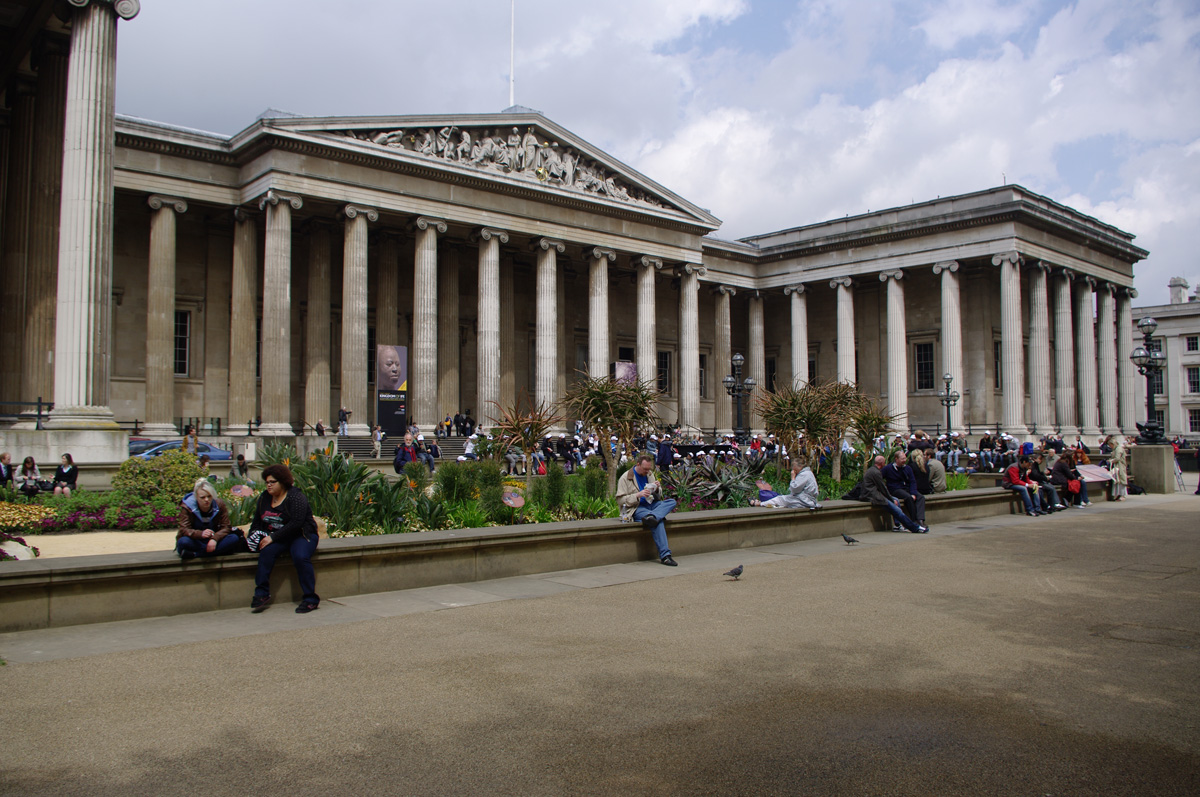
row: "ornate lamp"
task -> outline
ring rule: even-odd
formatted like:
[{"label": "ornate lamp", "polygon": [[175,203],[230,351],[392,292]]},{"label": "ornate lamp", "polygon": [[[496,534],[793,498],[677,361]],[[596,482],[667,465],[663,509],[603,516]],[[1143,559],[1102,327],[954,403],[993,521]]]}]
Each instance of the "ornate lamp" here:
[{"label": "ornate lamp", "polygon": [[727,393],[735,399],[737,427],[735,431],[735,436],[739,443],[745,442],[746,432],[743,422],[742,400],[743,396],[747,396],[755,389],[756,381],[751,377],[742,378],[742,368],[746,359],[738,352],[731,357],[732,373],[725,376],[722,381]]},{"label": "ornate lamp", "polygon": [[1157,321],[1151,317],[1144,317],[1138,321],[1137,326],[1143,337],[1143,344],[1135,347],[1129,358],[1147,381],[1147,411],[1148,417],[1146,423],[1135,424],[1141,433],[1138,439],[1139,444],[1161,444],[1164,437],[1164,431],[1157,421],[1155,406],[1154,381],[1156,375],[1165,365],[1165,355],[1152,346],[1152,336],[1157,327]]},{"label": "ornate lamp", "polygon": [[950,435],[951,427],[951,407],[957,404],[961,397],[959,392],[951,390],[952,376],[949,372],[943,375],[944,389],[937,393],[940,402],[946,409],[946,433]]}]

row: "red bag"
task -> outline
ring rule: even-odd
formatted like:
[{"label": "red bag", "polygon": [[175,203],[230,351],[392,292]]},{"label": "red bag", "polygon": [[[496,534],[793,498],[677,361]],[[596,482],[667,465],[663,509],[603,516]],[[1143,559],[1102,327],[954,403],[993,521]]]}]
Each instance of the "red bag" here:
[{"label": "red bag", "polygon": [[1068,491],[1072,494],[1079,494],[1081,491],[1081,485],[1080,480],[1073,479],[1068,481]]},{"label": "red bag", "polygon": [[539,462],[537,468],[537,475],[546,475],[546,466],[544,462]]}]

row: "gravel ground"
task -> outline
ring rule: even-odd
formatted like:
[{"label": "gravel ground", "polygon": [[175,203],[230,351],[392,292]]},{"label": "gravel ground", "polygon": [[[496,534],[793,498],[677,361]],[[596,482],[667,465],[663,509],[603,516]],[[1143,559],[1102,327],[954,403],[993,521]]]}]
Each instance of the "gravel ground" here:
[{"label": "gravel ground", "polygon": [[659,795],[691,794],[954,795],[1194,795],[1200,792],[1200,498],[1128,504],[1099,513],[1075,511],[1007,527],[939,537],[904,535],[903,544],[869,544],[750,566],[738,583],[714,571],[354,623],[1,668],[0,793],[72,795],[180,794]]}]

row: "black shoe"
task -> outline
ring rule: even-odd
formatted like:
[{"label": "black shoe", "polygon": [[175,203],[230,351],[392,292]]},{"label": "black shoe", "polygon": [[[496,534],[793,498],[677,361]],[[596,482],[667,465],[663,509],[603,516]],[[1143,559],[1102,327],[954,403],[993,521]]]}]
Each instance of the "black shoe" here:
[{"label": "black shoe", "polygon": [[299,604],[295,610],[296,613],[301,614],[307,613],[315,610],[319,608],[319,604],[315,602],[304,601]]},{"label": "black shoe", "polygon": [[677,562],[673,559],[671,555],[668,555],[660,559],[660,563],[666,566],[675,567],[677,566]]},{"label": "black shoe", "polygon": [[271,596],[262,596],[264,597],[256,596],[252,598],[251,607],[253,613],[259,613],[265,610],[271,602]]},{"label": "black shoe", "polygon": [[182,550],[178,552],[181,560],[186,561],[196,558],[197,554],[193,551],[187,550]]},{"label": "black shoe", "polygon": [[654,515],[646,515],[641,521],[643,528],[649,531],[654,530],[657,526],[659,521]]}]

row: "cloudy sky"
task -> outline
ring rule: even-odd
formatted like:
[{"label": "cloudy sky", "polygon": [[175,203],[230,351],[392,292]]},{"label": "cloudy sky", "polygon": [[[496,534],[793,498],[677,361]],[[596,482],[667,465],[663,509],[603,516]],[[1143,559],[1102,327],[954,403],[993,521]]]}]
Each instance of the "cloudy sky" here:
[{"label": "cloudy sky", "polygon": [[[516,0],[516,102],[537,110],[724,220],[718,236],[728,239],[1015,182],[1133,233],[1151,256],[1135,268],[1140,304],[1166,303],[1168,279],[1182,275],[1195,289],[1200,282],[1200,5],[1194,0],[1082,0],[1076,3],[1029,0],[596,0],[586,3]],[[459,0],[451,4],[389,0],[203,0],[143,0],[140,16],[120,27],[117,112],[228,134],[238,132],[269,107],[311,116],[499,112],[509,105],[509,0]]]}]

